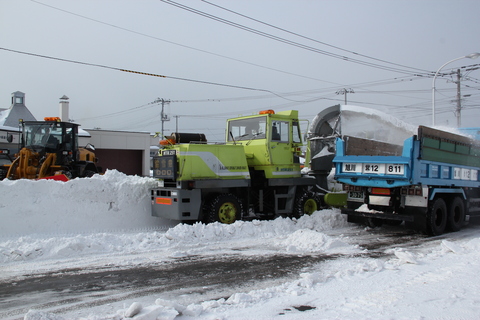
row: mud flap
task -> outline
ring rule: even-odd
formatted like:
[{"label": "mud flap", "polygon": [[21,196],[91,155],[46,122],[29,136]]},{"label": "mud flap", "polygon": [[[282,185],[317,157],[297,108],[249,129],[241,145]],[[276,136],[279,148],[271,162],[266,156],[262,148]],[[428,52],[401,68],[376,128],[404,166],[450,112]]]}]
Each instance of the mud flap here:
[{"label": "mud flap", "polygon": [[408,213],[413,216],[413,221],[405,221],[405,225],[407,228],[422,232],[426,232],[427,223],[426,212],[426,208],[417,208],[411,207],[408,209]]}]

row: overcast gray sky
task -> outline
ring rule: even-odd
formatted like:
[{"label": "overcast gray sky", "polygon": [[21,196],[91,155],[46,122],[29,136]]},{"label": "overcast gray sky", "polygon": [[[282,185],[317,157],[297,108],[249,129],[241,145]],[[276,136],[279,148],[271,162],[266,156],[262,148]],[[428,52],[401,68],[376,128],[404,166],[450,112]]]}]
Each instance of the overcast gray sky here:
[{"label": "overcast gray sky", "polygon": [[[298,109],[301,118],[310,119],[325,107],[344,102],[345,95],[336,94],[343,89],[354,90],[346,95],[349,104],[378,109],[415,124],[432,125],[432,74],[446,62],[480,50],[480,1],[476,0],[398,0],[307,1],[303,0],[178,0],[172,1],[150,0],[81,0],[0,0],[0,108],[9,108],[12,91],[23,91],[26,95],[26,105],[37,118],[58,115],[58,99],[66,94],[70,99],[70,118],[81,124],[84,129],[96,127],[119,130],[160,131],[161,123],[159,98],[171,101],[165,108],[172,120],[165,123],[165,134],[175,130],[177,119],[179,132],[203,132],[210,141],[223,141],[225,120],[230,117],[249,114],[266,109],[283,110]],[[461,92],[463,96],[462,126],[480,126],[480,61],[464,58],[446,65],[436,80],[436,121],[438,125],[455,125],[456,76],[447,74],[462,67]],[[166,76],[160,77],[124,72],[120,69]]]}]

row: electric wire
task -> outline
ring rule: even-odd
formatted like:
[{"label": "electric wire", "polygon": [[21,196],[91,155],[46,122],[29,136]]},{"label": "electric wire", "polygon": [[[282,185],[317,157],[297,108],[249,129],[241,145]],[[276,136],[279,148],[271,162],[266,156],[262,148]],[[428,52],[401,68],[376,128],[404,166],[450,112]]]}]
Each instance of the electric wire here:
[{"label": "electric wire", "polygon": [[[175,43],[169,41],[154,37],[124,28],[93,19],[73,13],[51,6],[42,3],[34,0],[31,1],[62,11],[84,18],[100,23],[107,25],[127,31],[141,35],[153,38],[159,40],[169,42],[173,44],[185,47],[196,50],[203,51],[195,48],[190,47]],[[358,53],[351,51],[347,50],[321,42],[317,40],[306,37],[272,25],[270,25],[259,20],[257,20],[221,7],[223,9],[239,15],[243,16],[247,18],[280,30],[290,33],[309,40],[313,41],[341,50],[349,52],[353,54],[357,54]],[[371,57],[358,54],[361,56],[372,59],[381,61],[387,63],[391,63],[389,62],[378,59]],[[468,80],[474,81],[472,82],[478,83],[479,79],[472,78],[470,76]],[[162,75],[157,75],[146,73],[135,72],[133,73],[137,73],[154,76],[160,76]],[[106,67],[108,66],[97,65],[93,64],[89,64],[89,65],[101,67]],[[472,66],[464,66],[460,68],[465,69],[469,67],[472,68]],[[232,100],[239,99],[246,99],[244,98],[228,98]],[[205,0],[204,2],[212,5],[217,6]],[[103,116],[111,116],[116,114],[114,112],[113,114],[105,115]],[[320,100],[318,98],[308,101],[313,101]],[[469,85],[463,85],[467,88],[471,88]],[[228,99],[220,99],[217,101],[224,101]],[[196,100],[199,102],[206,101],[204,100]],[[213,53],[205,51],[207,53],[218,55]],[[439,77],[440,78],[445,74],[440,74]],[[474,90],[480,90],[480,89],[474,87]],[[362,93],[356,89],[356,93]],[[187,101],[184,102],[194,102],[194,100]],[[262,98],[268,98],[269,96],[267,95]],[[281,70],[272,69],[274,70],[282,72]],[[376,93],[373,90],[369,93]],[[125,70],[123,71],[132,72],[129,70]],[[222,57],[231,59],[228,57],[222,56]],[[311,78],[315,80],[319,80],[320,79]],[[404,66],[403,67],[409,68],[411,67]],[[477,70],[478,67],[472,69]],[[473,65],[473,67],[478,66],[478,65]],[[238,60],[242,63],[244,61]],[[136,107],[132,109],[139,108],[140,107]],[[420,76],[419,74],[414,76]],[[432,75],[426,75],[430,77]],[[307,100],[302,102],[308,102]],[[235,58],[231,60],[236,60]],[[73,62],[72,60],[68,62]],[[416,69],[415,67],[411,69]],[[467,71],[473,70],[471,69]],[[339,101],[339,99],[335,99]],[[208,100],[212,101],[211,99]],[[262,66],[256,65],[262,67]],[[388,94],[388,92],[385,93]]]},{"label": "electric wire", "polygon": [[[162,2],[196,14],[231,26],[255,34],[280,42],[287,44],[313,52],[322,54],[327,56],[354,63],[388,71],[396,72],[406,74],[415,75],[419,74],[407,70],[391,67],[381,65],[352,58],[345,56],[322,50],[280,37],[258,30],[233,22],[207,13],[170,0],[159,0]],[[422,74],[430,76],[434,73],[433,72],[427,71]]]},{"label": "electric wire", "polygon": [[362,54],[336,46],[314,39],[300,34],[295,32],[290,31],[265,22],[248,16],[229,9],[213,3],[205,0],[200,0],[203,2],[226,11],[242,17],[270,27],[299,37],[308,40],[330,47],[342,51],[347,52],[351,54],[381,62],[394,65],[405,68],[410,69],[416,70],[425,73],[430,73],[430,71],[413,67],[411,67],[391,62]]},{"label": "electric wire", "polygon": [[[177,45],[185,47],[190,49],[202,51],[202,50],[187,46],[176,43],[135,31],[115,25],[81,15],[65,10],[33,0],[30,1],[70,14],[86,19],[99,23],[103,24],[126,31],[158,40],[168,42]],[[306,37],[296,33],[265,23],[259,20],[251,18],[220,6],[214,4],[207,1],[204,2],[222,9],[236,14],[244,17],[251,20],[258,22],[283,31],[289,33],[296,35],[303,38],[323,44],[334,48],[356,54],[358,53],[351,51],[334,46],[328,44],[311,38]],[[376,60],[382,61],[387,63],[391,63],[390,62],[359,54],[359,55]],[[474,70],[479,68],[472,68],[478,65],[466,66],[461,68],[471,68],[467,70]],[[309,77],[305,77],[315,80],[331,83],[331,82]],[[203,51],[205,52],[211,54],[218,55],[216,54],[208,51]],[[301,75],[284,72],[293,75],[299,76]],[[272,69],[276,71],[283,72],[283,71],[276,69]],[[283,98],[288,94],[282,94]],[[259,67],[263,67],[265,66],[255,65]],[[230,58],[223,56],[219,55],[220,56],[226,58]],[[243,62],[248,63],[248,62],[237,60]],[[410,68],[410,67],[399,65],[405,67]],[[226,99],[222,99],[223,102]],[[266,98],[270,96],[267,95]]]},{"label": "electric wire", "polygon": [[126,69],[104,65],[84,62],[76,60],[73,60],[44,55],[28,52],[10,49],[8,48],[0,47],[0,50],[26,55],[47,59],[54,60],[71,63],[82,65],[102,68],[124,72],[154,77],[156,77],[177,80],[216,86],[247,90],[252,91],[256,91],[269,93],[283,99],[288,100],[292,100],[285,97],[278,93],[265,89],[254,88],[250,87],[227,84],[186,78],[143,72]]},{"label": "electric wire", "polygon": [[38,4],[72,15],[101,24],[138,35],[167,43],[199,52],[215,56],[237,62],[273,71],[302,78],[326,83],[333,84],[339,84],[333,82],[308,76],[303,75],[274,68],[261,65],[243,60],[235,58],[230,57],[209,51],[185,45],[175,42],[150,35],[130,29],[124,27],[109,23],[96,19],[82,15],[69,11],[50,5],[34,0],[29,0]]}]

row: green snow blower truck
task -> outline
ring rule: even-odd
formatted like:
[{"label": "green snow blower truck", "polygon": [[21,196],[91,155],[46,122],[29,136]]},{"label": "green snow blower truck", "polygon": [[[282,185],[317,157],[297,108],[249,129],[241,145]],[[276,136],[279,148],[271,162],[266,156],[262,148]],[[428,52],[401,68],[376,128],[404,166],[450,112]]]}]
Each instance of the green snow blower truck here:
[{"label": "green snow blower truck", "polygon": [[[326,185],[326,171],[315,175],[302,173],[303,146],[297,111],[284,111],[276,113],[272,110],[265,110],[253,115],[227,119],[226,140],[221,144],[212,144],[207,142],[204,134],[175,133],[160,142],[163,147],[153,159],[153,177],[158,179],[160,186],[151,190],[152,216],[185,222],[219,222],[229,224],[241,219],[269,219],[280,216],[296,218],[304,214],[312,214],[323,206],[322,185]],[[327,167],[328,171],[332,166],[331,162]]]}]

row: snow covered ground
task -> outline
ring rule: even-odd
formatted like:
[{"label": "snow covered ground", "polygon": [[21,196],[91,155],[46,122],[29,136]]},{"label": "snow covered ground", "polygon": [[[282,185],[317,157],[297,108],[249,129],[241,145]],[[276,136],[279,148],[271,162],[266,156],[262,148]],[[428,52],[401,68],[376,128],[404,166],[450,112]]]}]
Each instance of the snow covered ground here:
[{"label": "snow covered ground", "polygon": [[34,274],[71,268],[85,269],[103,266],[128,267],[163,261],[167,263],[176,259],[193,256],[223,256],[231,254],[252,255],[273,255],[277,253],[297,255],[334,255],[338,257],[315,267],[286,282],[246,292],[238,292],[226,298],[191,302],[188,297],[150,296],[57,314],[44,310],[30,310],[24,315],[25,319],[36,320],[83,319],[87,320],[116,319],[379,319],[477,319],[480,314],[480,281],[475,273],[480,267],[480,227],[472,224],[460,232],[422,241],[417,246],[399,245],[386,247],[380,257],[366,254],[368,250],[359,246],[359,238],[375,242],[375,234],[368,229],[348,223],[338,210],[323,210],[296,220],[280,218],[272,221],[237,222],[233,225],[209,224],[183,225],[150,217],[148,188],[156,183],[153,179],[127,176],[115,171],[108,171],[105,175],[87,179],[78,179],[64,183],[52,181],[0,181],[0,192],[2,199],[0,206],[0,284]]}]

